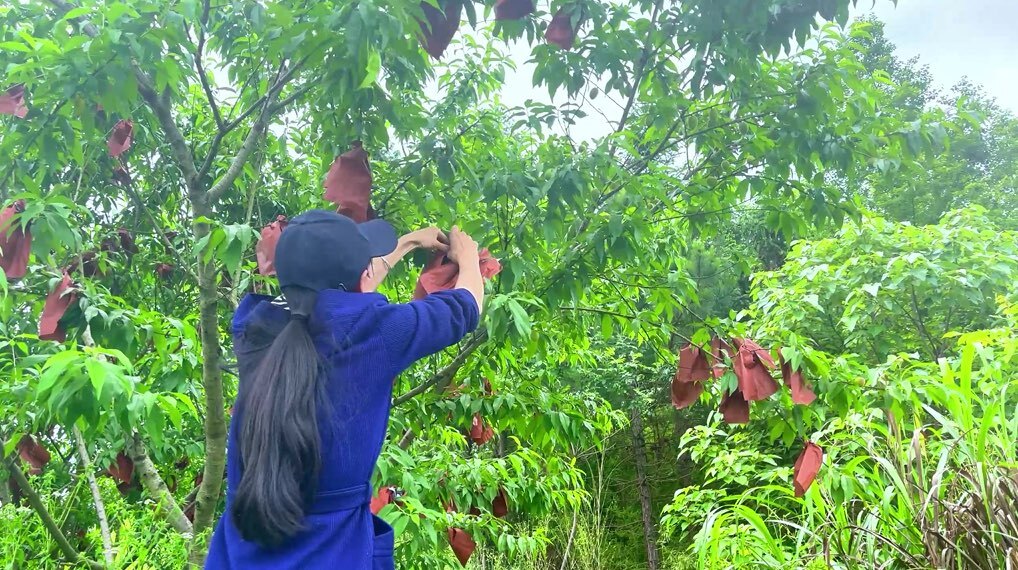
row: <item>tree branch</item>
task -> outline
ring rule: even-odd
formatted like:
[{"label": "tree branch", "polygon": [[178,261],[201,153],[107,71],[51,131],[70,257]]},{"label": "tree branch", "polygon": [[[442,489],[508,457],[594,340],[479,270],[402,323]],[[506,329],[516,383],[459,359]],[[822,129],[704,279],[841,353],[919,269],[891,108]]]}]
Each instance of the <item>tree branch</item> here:
[{"label": "tree branch", "polygon": [[194,529],[177,504],[148,455],[147,451],[138,434],[134,433],[127,438],[126,450],[133,462],[143,485],[156,501],[158,511],[170,524],[174,529],[183,534],[191,534]]},{"label": "tree branch", "polygon": [[8,467],[15,482],[27,498],[29,503],[36,512],[45,527],[64,555],[69,561],[77,563],[84,563],[90,568],[102,570],[103,566],[96,562],[82,557],[70,543],[46,508],[41,498],[31,486],[24,474],[14,460],[7,459]]},{"label": "tree branch", "polygon": [[203,27],[199,26],[197,50],[194,56],[196,70],[203,90],[206,96],[216,124],[219,130],[223,131],[226,126],[217,105],[202,62],[203,53],[206,39]]},{"label": "tree branch", "polygon": [[413,428],[408,428],[403,435],[398,443],[398,447],[404,450],[408,449],[412,443],[415,438],[415,434]]},{"label": "tree branch", "polygon": [[[137,192],[133,185],[133,180],[130,180],[130,173],[128,172],[128,180],[124,185],[125,189],[133,200],[135,201],[136,207],[143,211],[151,223],[156,234],[161,240],[168,250],[172,252],[180,268],[191,278],[197,281],[197,277],[186,264],[180,253],[166,234],[150,209]],[[126,172],[127,167],[125,163],[123,166]]]},{"label": "tree branch", "polygon": [[[142,81],[147,81],[147,76],[136,65],[132,64],[139,82],[139,91],[142,97],[153,111],[169,143],[172,155],[182,173],[189,196],[193,202],[196,197],[201,195],[200,178],[198,174],[192,154],[182,134],[174,121],[171,110],[164,100],[158,97],[154,89]],[[144,89],[140,85],[145,85]]]},{"label": "tree branch", "polygon": [[928,330],[922,317],[914,285],[910,285],[910,294],[911,302],[915,316],[915,322],[921,334],[926,338],[930,345],[933,359],[938,359],[942,356],[940,346],[934,339]]},{"label": "tree branch", "polygon": [[319,83],[314,81],[310,81],[297,89],[284,99],[270,107],[270,113],[274,115],[304,95]]},{"label": "tree branch", "polygon": [[564,570],[566,569],[575,534],[577,527],[579,506],[573,508],[574,510],[570,531],[568,535],[567,543],[562,557],[562,561],[560,566],[560,570]]},{"label": "tree branch", "polygon": [[206,34],[205,29],[207,25],[210,14],[210,0],[204,0],[203,5],[202,12],[198,26],[198,41],[195,58],[196,66],[203,90],[204,90],[214,117],[217,126],[220,131],[224,129],[224,121],[213,96],[202,61],[206,40]]},{"label": "tree branch", "polygon": [[221,198],[232,186],[242,171],[248,159],[258,145],[267,129],[269,116],[267,104],[252,127],[226,172],[207,193],[206,199],[209,204],[213,204]]},{"label": "tree branch", "polygon": [[[254,112],[260,109],[265,110],[265,105],[270,90],[265,95],[261,96],[235,119],[231,120],[218,130],[214,137],[209,150],[198,171],[200,178],[206,176],[211,168],[212,162],[218,154],[222,141],[227,135],[235,129]],[[247,81],[238,96],[240,97],[247,86]],[[279,79],[281,71],[277,73],[276,79]],[[235,104],[233,109],[238,108]]]},{"label": "tree branch", "polygon": [[[406,177],[384,197],[380,200],[375,208],[377,212],[381,213],[389,200],[405,187],[408,182],[415,177],[411,175]],[[463,126],[451,142],[457,141],[480,122],[482,118],[478,118],[468,125]],[[429,155],[422,163],[422,168],[434,159]],[[411,155],[419,153],[420,146],[417,147]],[[429,138],[426,135],[424,139]]]},{"label": "tree branch", "polygon": [[465,345],[449,364],[440,370],[431,377],[414,388],[393,400],[392,406],[395,407],[405,403],[435,385],[444,380],[449,380],[462,365],[465,361],[467,357],[483,344],[488,338],[487,330],[485,329],[474,335],[470,341]]},{"label": "tree branch", "polygon": [[[651,45],[651,38],[661,5],[661,1],[659,0],[653,6],[647,40],[644,46],[633,77],[632,88],[615,131],[616,135],[624,129],[640,89],[647,63],[649,62]],[[613,156],[616,149],[614,142],[609,154]]]},{"label": "tree branch", "polygon": [[[209,204],[213,204],[217,201],[230,189],[267,129],[269,121],[282,106],[272,103],[286,85],[307,60],[306,56],[285,71],[281,69],[275,82],[266,93],[252,108],[261,107],[259,115],[226,172],[207,192],[207,199]],[[210,166],[210,160],[214,158],[218,148],[217,141],[221,141],[222,130],[217,136],[213,144],[214,148],[206,159],[202,166],[203,171]],[[249,113],[245,112],[236,120],[227,125],[227,132],[240,122]]]},{"label": "tree branch", "polygon": [[76,441],[79,457],[82,462],[82,466],[89,484],[99,524],[105,559],[107,565],[113,565],[113,550],[108,520],[104,505],[84,439],[77,425],[72,425],[72,431]]}]

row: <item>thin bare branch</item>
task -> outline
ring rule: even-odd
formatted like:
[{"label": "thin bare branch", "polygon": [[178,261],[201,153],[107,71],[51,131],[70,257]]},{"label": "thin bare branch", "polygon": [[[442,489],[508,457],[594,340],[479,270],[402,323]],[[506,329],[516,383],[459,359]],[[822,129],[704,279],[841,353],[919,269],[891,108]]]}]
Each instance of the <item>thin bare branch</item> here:
[{"label": "thin bare branch", "polygon": [[78,454],[92,494],[100,529],[104,558],[107,565],[113,565],[113,549],[108,520],[104,505],[84,439],[79,428],[75,424],[72,429],[77,445]]},{"label": "thin bare branch", "polygon": [[[650,20],[651,24],[648,32],[648,37],[637,63],[629,95],[614,133],[620,133],[625,127],[640,89],[644,74],[649,61],[652,44],[649,37],[653,32],[662,2],[658,0],[653,7]],[[611,148],[609,154],[613,155],[617,147],[614,142]]]},{"label": "thin bare branch", "polygon": [[270,112],[274,115],[281,111],[300,98],[320,83],[313,81],[308,81],[307,83],[298,88],[292,93],[284,99],[277,103],[271,106]]},{"label": "thin bare branch", "polygon": [[205,43],[206,39],[204,29],[199,26],[197,48],[194,57],[196,70],[203,90],[205,94],[217,126],[220,131],[225,130],[225,123],[223,119],[211,88],[206,71],[202,62]]},{"label": "thin bare branch", "polygon": [[[135,203],[136,207],[145,213],[154,230],[167,249],[172,252],[178,263],[179,268],[187,274],[192,280],[197,281],[197,277],[185,262],[180,253],[166,234],[163,229],[146,203],[135,190],[133,181],[129,180],[123,186]],[[127,171],[127,165],[123,163],[123,168]],[[128,180],[130,176],[128,172]]]},{"label": "thin bare branch", "polygon": [[[375,208],[377,212],[382,212],[387,203],[406,186],[407,183],[414,178],[414,175],[408,175],[385,196],[380,200]],[[469,124],[461,128],[457,134],[452,140],[453,143],[461,138],[478,124],[480,123],[481,119],[480,117]],[[429,155],[422,163],[422,167],[426,165],[434,159]],[[419,152],[419,147],[410,154],[415,154]],[[431,138],[430,135],[421,138],[424,140]]]},{"label": "thin bare branch", "polygon": [[[245,164],[260,142],[266,131],[270,120],[283,106],[272,104],[285,86],[303,66],[309,58],[305,57],[288,68],[281,67],[277,73],[277,79],[264,96],[252,108],[260,108],[259,115],[226,172],[207,192],[207,199],[209,204],[213,204],[221,198],[232,186],[242,171]],[[214,140],[214,148],[209,154],[202,166],[204,171],[217,151],[218,146]],[[245,112],[235,121],[227,125],[227,133],[249,113]],[[221,136],[217,134],[217,140],[221,140]]]}]

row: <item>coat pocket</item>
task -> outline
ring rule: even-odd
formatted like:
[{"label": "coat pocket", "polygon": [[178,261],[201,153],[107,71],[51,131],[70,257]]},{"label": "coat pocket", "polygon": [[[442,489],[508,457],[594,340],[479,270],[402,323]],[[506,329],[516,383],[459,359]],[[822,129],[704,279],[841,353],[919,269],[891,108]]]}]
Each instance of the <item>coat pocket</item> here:
[{"label": "coat pocket", "polygon": [[395,569],[393,552],[394,548],[394,532],[391,526],[379,517],[372,515],[374,530],[374,539],[372,563],[372,570],[393,570]]}]

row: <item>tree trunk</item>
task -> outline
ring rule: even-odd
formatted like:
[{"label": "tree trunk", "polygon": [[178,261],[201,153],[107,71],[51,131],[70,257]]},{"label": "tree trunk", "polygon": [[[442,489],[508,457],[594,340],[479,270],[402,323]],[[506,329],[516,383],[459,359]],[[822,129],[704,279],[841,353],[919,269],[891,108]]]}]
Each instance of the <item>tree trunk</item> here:
[{"label": "tree trunk", "polygon": [[[226,461],[226,447],[227,431],[222,376],[219,364],[221,348],[219,329],[218,298],[214,260],[205,263],[200,261],[198,265],[200,326],[199,331],[202,343],[203,379],[205,398],[205,461],[202,481],[197,495],[189,559],[192,566],[202,566],[206,553],[205,542],[202,535],[211,525],[221,493]],[[210,216],[212,210],[199,199],[195,207],[195,217]],[[195,239],[199,239],[211,231],[207,223],[195,223],[194,228]]]},{"label": "tree trunk", "polygon": [[[110,530],[104,504],[96,479],[93,466],[87,450],[86,443],[80,430],[77,425],[73,423],[72,431],[76,444],[80,460],[92,494],[100,529],[105,562],[110,567],[113,563],[113,550]],[[83,343],[87,346],[95,346],[89,325],[82,332]]]},{"label": "tree trunk", "polygon": [[637,483],[642,515],[648,570],[658,570],[660,566],[658,552],[656,546],[656,532],[655,519],[651,503],[650,492],[648,481],[647,463],[642,420],[639,409],[633,408],[630,412],[633,450],[636,464]]},{"label": "tree trunk", "polygon": [[656,417],[651,417],[651,428],[654,436],[654,440],[651,447],[654,451],[655,466],[660,465],[661,463],[664,450],[665,438],[661,432],[661,427],[659,422]]},{"label": "tree trunk", "polygon": [[142,484],[156,502],[158,512],[167,520],[174,529],[183,534],[191,533],[193,529],[190,521],[186,518],[168,489],[148,455],[147,451],[139,436],[136,433],[127,437],[126,451],[133,463]]}]

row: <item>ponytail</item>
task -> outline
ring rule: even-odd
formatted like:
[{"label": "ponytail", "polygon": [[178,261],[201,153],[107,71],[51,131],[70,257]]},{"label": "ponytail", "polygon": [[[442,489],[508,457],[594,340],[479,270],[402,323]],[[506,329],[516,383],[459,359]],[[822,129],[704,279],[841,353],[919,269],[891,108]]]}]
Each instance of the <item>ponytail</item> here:
[{"label": "ponytail", "polygon": [[243,385],[238,399],[240,415],[239,436],[240,457],[243,463],[241,479],[232,500],[233,522],[243,538],[266,547],[279,546],[304,529],[305,509],[315,494],[321,464],[320,453],[321,443],[317,420],[317,410],[320,393],[324,388],[322,364],[308,327],[308,315],[313,309],[316,295],[287,295],[292,317],[267,349],[251,377],[242,379]]}]

